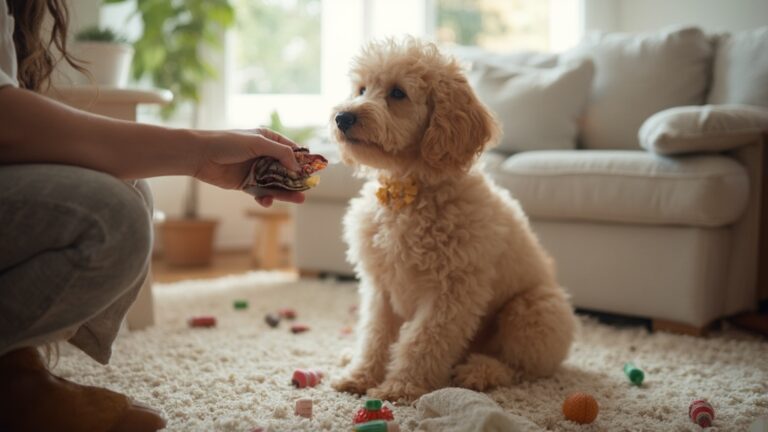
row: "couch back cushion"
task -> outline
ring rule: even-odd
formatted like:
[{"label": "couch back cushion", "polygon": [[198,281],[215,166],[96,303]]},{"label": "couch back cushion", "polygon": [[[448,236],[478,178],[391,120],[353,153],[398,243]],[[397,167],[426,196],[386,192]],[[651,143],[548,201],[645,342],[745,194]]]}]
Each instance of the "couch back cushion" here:
[{"label": "couch back cushion", "polygon": [[577,122],[589,97],[594,71],[592,61],[587,59],[556,67],[544,68],[534,68],[509,64],[487,63],[478,60],[474,62],[468,78],[480,100],[494,112],[502,128],[502,135],[497,150],[509,154],[520,151],[537,150],[559,150],[575,148],[578,129]]},{"label": "couch back cushion", "polygon": [[722,35],[717,38],[712,87],[707,100],[708,104],[744,104],[768,107],[768,25],[754,30]]},{"label": "couch back cushion", "polygon": [[560,58],[589,57],[593,59],[596,71],[591,95],[584,114],[581,137],[581,145],[588,149],[639,149],[638,131],[645,119],[657,112],[671,107],[685,105],[698,105],[704,103],[708,86],[713,50],[710,38],[697,28],[680,28],[636,34],[612,33],[591,33],[578,46]]}]

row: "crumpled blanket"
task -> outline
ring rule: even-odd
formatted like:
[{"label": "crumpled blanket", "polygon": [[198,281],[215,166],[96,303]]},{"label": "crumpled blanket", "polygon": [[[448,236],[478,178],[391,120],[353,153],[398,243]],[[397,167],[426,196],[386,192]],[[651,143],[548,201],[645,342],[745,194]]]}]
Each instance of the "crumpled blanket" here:
[{"label": "crumpled blanket", "polygon": [[422,396],[416,403],[417,415],[421,420],[418,425],[416,430],[426,432],[520,432],[539,431],[543,429],[523,417],[506,412],[494,401],[488,395],[461,388],[444,388]]}]

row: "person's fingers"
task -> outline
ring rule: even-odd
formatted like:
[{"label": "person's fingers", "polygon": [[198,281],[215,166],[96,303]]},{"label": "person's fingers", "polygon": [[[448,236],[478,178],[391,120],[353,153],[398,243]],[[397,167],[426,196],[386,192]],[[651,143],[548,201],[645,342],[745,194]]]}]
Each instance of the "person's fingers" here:
[{"label": "person's fingers", "polygon": [[270,156],[276,159],[284,166],[290,170],[295,171],[300,171],[300,167],[298,163],[291,147],[271,140],[265,137],[261,137],[262,143],[254,143],[253,151],[261,156]]},{"label": "person's fingers", "polygon": [[301,192],[291,191],[287,191],[276,189],[260,189],[254,194],[255,198],[260,204],[264,205],[264,199],[269,197],[269,205],[276,199],[282,201],[300,204],[304,202],[306,196]]},{"label": "person's fingers", "polygon": [[305,199],[305,195],[301,192],[276,190],[274,193],[270,192],[275,199],[288,202],[299,204],[303,203]]},{"label": "person's fingers", "polygon": [[262,206],[266,208],[270,207],[272,205],[273,201],[273,197],[271,196],[264,196],[260,197],[256,197],[255,200]]},{"label": "person's fingers", "polygon": [[270,139],[281,144],[287,145],[295,149],[300,147],[300,146],[288,138],[283,135],[279,133],[266,128],[257,129],[257,132]]}]

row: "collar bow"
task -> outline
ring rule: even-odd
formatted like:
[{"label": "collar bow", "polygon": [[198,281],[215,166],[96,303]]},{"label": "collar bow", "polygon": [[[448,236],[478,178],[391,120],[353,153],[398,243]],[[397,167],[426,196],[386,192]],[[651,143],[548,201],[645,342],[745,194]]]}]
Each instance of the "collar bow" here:
[{"label": "collar bow", "polygon": [[382,206],[388,206],[395,210],[399,210],[409,205],[414,202],[418,193],[418,187],[413,179],[409,178],[401,181],[381,177],[379,180],[380,186],[376,193],[377,199]]}]

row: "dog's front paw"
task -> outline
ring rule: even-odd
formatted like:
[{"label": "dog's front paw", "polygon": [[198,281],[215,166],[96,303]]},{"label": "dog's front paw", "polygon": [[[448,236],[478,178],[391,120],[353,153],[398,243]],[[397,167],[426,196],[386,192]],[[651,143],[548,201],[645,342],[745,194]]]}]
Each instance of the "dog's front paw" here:
[{"label": "dog's front paw", "polygon": [[428,389],[417,384],[393,379],[388,379],[376,388],[368,390],[367,395],[373,398],[392,401],[399,401],[412,402],[428,392]]},{"label": "dog's front paw", "polygon": [[331,386],[336,390],[342,392],[346,392],[360,395],[365,394],[368,389],[375,387],[378,383],[372,375],[361,371],[355,371],[344,374],[345,375],[331,382]]}]

